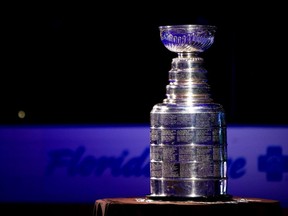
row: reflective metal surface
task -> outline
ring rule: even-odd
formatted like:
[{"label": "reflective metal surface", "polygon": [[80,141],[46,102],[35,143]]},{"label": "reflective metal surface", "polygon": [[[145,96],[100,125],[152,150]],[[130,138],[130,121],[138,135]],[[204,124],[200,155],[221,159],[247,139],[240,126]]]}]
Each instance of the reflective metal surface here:
[{"label": "reflective metal surface", "polygon": [[203,59],[199,54],[207,49],[213,44],[216,27],[212,26],[198,25],[179,25],[175,26],[160,26],[160,37],[162,42],[167,49],[178,54],[177,58],[172,59],[171,69],[169,72],[169,83],[166,87],[166,97],[163,102],[155,105],[152,109],[150,115],[150,198],[159,199],[191,199],[206,198],[219,199],[227,197],[227,146],[225,114],[223,107],[219,104],[215,103],[210,96],[210,88],[207,82],[207,72],[203,65]]}]

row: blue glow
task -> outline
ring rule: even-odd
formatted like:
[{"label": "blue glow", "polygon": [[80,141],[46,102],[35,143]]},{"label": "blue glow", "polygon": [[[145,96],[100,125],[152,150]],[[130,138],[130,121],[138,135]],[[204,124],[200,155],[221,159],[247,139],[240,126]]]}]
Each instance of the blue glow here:
[{"label": "blue glow", "polygon": [[[148,125],[99,125],[91,126],[79,125],[67,126],[63,125],[47,126],[2,126],[0,132],[0,169],[1,177],[0,192],[0,202],[49,202],[82,203],[93,202],[97,199],[107,197],[145,196],[150,193],[149,178],[149,135],[150,129]],[[288,164],[288,127],[228,126],[227,130],[228,152],[228,193],[236,196],[255,197],[280,200],[283,207],[288,207]]]}]

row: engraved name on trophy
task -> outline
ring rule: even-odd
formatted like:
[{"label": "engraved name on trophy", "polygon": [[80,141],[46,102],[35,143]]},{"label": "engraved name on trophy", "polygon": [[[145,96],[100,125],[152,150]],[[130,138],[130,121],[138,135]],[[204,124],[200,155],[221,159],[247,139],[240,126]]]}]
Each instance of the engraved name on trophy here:
[{"label": "engraved name on trophy", "polygon": [[207,71],[203,66],[203,58],[199,55],[213,44],[216,27],[208,25],[172,25],[172,26],[159,26],[161,40],[165,47],[172,52],[177,53],[179,57],[173,58],[169,75],[169,83],[166,87],[166,97],[163,102],[153,106],[150,115],[150,194],[146,197],[159,200],[226,200],[230,197],[227,193],[227,150],[225,113],[223,107],[212,100],[209,93],[209,87],[206,76]]}]

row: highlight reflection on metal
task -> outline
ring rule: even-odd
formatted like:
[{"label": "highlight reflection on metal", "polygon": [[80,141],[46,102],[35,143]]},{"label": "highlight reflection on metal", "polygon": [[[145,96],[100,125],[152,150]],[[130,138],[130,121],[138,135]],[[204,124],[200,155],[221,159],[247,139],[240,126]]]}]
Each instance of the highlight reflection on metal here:
[{"label": "highlight reflection on metal", "polygon": [[178,54],[178,58],[173,58],[169,75],[169,83],[166,87],[166,97],[163,102],[155,105],[152,109],[150,115],[150,193],[149,197],[153,199],[174,199],[223,198],[227,198],[227,150],[225,113],[223,107],[219,104],[215,103],[210,96],[210,88],[207,82],[206,74],[207,72],[203,65],[203,59],[199,54],[209,48],[214,43],[215,26],[201,25],[176,25],[174,26],[160,26],[160,37],[162,42],[167,49]]}]

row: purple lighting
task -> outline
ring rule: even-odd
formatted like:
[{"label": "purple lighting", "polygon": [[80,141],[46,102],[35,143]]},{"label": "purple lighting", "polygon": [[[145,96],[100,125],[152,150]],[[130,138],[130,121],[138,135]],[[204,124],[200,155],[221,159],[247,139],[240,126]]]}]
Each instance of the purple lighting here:
[{"label": "purple lighting", "polygon": [[[1,180],[0,189],[1,193],[0,202],[61,202],[69,203],[73,202],[80,203],[93,202],[97,199],[105,197],[144,196],[149,194],[149,125],[104,126],[98,125],[88,127],[75,125],[70,127],[58,126],[9,126],[1,127],[0,134],[0,166]],[[288,133],[288,127],[241,127],[231,126],[227,128],[228,140],[228,193],[235,196],[256,197],[280,200],[283,207],[288,207],[287,193],[288,189],[287,185],[288,181],[288,147],[287,143]]]}]

